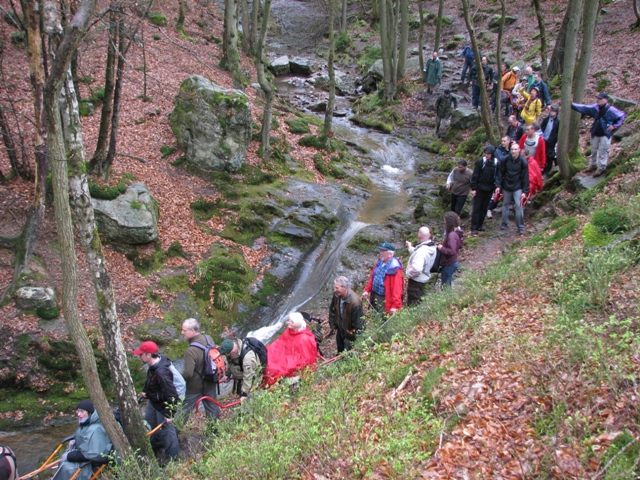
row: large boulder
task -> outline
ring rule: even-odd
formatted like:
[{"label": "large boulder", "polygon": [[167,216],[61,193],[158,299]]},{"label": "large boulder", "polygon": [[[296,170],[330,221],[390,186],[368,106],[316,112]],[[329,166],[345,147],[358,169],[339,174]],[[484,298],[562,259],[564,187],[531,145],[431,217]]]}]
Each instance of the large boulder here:
[{"label": "large boulder", "polygon": [[157,202],[153,199],[144,183],[133,183],[125,193],[112,200],[92,199],[98,231],[104,238],[113,242],[129,244],[144,244],[158,240],[158,230],[159,208]]},{"label": "large boulder", "polygon": [[301,57],[295,57],[290,60],[289,64],[291,73],[294,74],[298,74],[308,76],[312,74],[312,64],[309,59]]},{"label": "large boulder", "polygon": [[460,108],[453,112],[449,129],[454,131],[469,130],[474,130],[481,125],[481,119],[478,111],[470,108]]},{"label": "large boulder", "polygon": [[181,148],[185,151],[187,161],[202,169],[235,172],[242,168],[251,137],[252,119],[247,97],[242,91],[224,88],[203,77],[195,75],[184,80],[174,101],[175,108],[169,117],[169,122]]},{"label": "large boulder", "polygon": [[35,311],[40,308],[49,309],[53,309],[57,307],[57,300],[55,292],[51,287],[36,287],[26,286],[20,288],[15,292],[14,297],[15,303],[17,308],[28,311]]},{"label": "large boulder", "polygon": [[274,76],[282,76],[287,75],[291,73],[289,57],[285,55],[277,58],[272,62],[270,64],[268,68],[272,72]]}]

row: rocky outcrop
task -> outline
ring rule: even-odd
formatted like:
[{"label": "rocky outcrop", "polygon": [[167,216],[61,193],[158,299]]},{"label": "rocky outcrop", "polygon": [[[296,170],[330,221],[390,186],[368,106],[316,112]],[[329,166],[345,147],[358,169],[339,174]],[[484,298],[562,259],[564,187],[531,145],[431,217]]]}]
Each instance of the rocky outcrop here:
[{"label": "rocky outcrop", "polygon": [[453,112],[449,129],[454,131],[467,130],[475,130],[481,123],[481,119],[478,111],[468,108],[460,108]]},{"label": "rocky outcrop", "polygon": [[309,59],[301,57],[295,57],[289,61],[290,70],[292,74],[296,74],[308,76],[312,74],[313,68],[311,63]]},{"label": "rocky outcrop", "polygon": [[274,76],[281,76],[288,75],[291,71],[290,62],[289,57],[285,55],[277,58],[272,62],[270,64],[268,68],[272,72]]},{"label": "rocky outcrop", "polygon": [[53,288],[47,287],[38,287],[26,286],[18,289],[14,295],[15,304],[18,309],[29,311],[35,311],[40,308],[49,309],[53,309],[57,307],[57,298]]},{"label": "rocky outcrop", "polygon": [[152,242],[158,239],[158,230],[159,208],[157,202],[152,197],[144,183],[136,183],[131,185],[125,193],[112,200],[92,199],[98,231],[104,239],[114,242],[134,245]]},{"label": "rocky outcrop", "polygon": [[251,137],[252,119],[246,95],[240,90],[226,89],[203,77],[195,75],[183,81],[179,92],[174,101],[175,108],[169,117],[170,124],[181,148],[185,153],[186,160],[202,169],[235,172],[239,170],[243,164]]}]

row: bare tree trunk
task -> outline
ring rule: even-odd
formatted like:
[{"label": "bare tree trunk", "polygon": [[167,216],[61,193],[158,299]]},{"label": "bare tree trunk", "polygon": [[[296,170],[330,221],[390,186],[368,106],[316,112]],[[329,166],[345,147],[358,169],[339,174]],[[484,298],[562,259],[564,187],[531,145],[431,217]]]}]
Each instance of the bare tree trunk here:
[{"label": "bare tree trunk", "polygon": [[113,110],[113,102],[115,86],[115,66],[118,48],[118,41],[120,37],[119,30],[124,27],[124,19],[122,10],[116,10],[116,5],[112,4],[109,17],[109,36],[105,71],[104,98],[101,113],[101,118],[96,148],[92,159],[89,164],[89,172],[100,176],[106,179],[108,173],[104,168],[106,161],[111,121]]},{"label": "bare tree trunk", "polygon": [[496,145],[496,140],[491,121],[490,111],[491,112],[486,89],[486,81],[480,55],[474,28],[470,17],[468,0],[462,0],[463,12],[466,25],[469,33],[471,44],[475,54],[475,59],[477,74],[481,97],[481,118],[487,137],[492,145]]},{"label": "bare tree trunk", "polygon": [[[573,101],[577,103],[583,103],[584,93],[587,83],[591,56],[599,8],[599,0],[584,0],[584,8],[582,14],[582,29],[583,27],[581,49],[573,83]],[[569,142],[568,151],[570,156],[579,149],[579,142],[580,116],[579,112],[572,111],[569,133]]]},{"label": "bare tree trunk", "polygon": [[64,129],[65,145],[68,158],[68,165],[70,188],[70,201],[80,234],[79,236],[91,274],[96,295],[102,336],[104,340],[106,357],[121,413],[121,420],[126,437],[134,450],[146,457],[153,458],[153,453],[149,441],[145,434],[143,419],[137,404],[135,390],[128,366],[126,352],[123,344],[116,307],[115,297],[97,229],[86,176],[84,172],[85,154],[82,136],[82,127],[78,111],[78,105],[73,83],[69,75],[65,84],[61,99],[61,116]]},{"label": "bare tree trunk", "polygon": [[633,3],[634,13],[636,17],[636,23],[632,24],[631,28],[635,29],[640,27],[640,8],[638,4],[638,0],[633,0]]},{"label": "bare tree trunk", "polygon": [[266,75],[263,60],[262,58],[268,26],[270,11],[271,0],[265,0],[263,6],[262,21],[258,39],[255,58],[258,81],[265,95],[266,100],[263,112],[263,116],[261,133],[261,137],[263,153],[263,158],[268,158],[270,154],[270,136],[272,112],[272,108],[274,96],[274,89]]},{"label": "bare tree trunk", "polygon": [[179,10],[178,17],[176,23],[176,30],[182,34],[184,34],[184,27],[185,13],[187,10],[187,4],[186,0],[179,0]]},{"label": "bare tree trunk", "polygon": [[439,51],[440,46],[441,34],[441,27],[443,15],[444,0],[438,0],[438,12],[436,20],[435,35],[433,51]]},{"label": "bare tree trunk", "polygon": [[569,158],[570,153],[569,148],[570,143],[571,117],[572,111],[570,107],[573,95],[573,90],[572,90],[576,57],[576,47],[577,37],[580,26],[584,0],[570,0],[567,10],[566,16],[568,17],[565,39],[562,82],[561,87],[561,103],[563,107],[560,112],[560,126],[557,145],[557,160],[560,171],[564,179],[568,181],[575,173]]},{"label": "bare tree trunk", "polygon": [[409,28],[408,23],[409,19],[408,8],[408,0],[399,0],[399,16],[401,25],[400,32],[400,39],[398,51],[397,70],[396,78],[399,80],[405,77],[405,70],[408,48],[408,44]]},{"label": "bare tree trunk", "polygon": [[380,29],[383,70],[384,92],[384,97],[385,103],[389,103],[393,101],[395,97],[397,84],[396,80],[397,76],[396,63],[397,58],[396,43],[396,27],[394,11],[390,0],[379,0]]},{"label": "bare tree trunk", "polygon": [[257,56],[257,52],[258,38],[260,34],[259,14],[261,6],[260,5],[260,0],[253,0],[251,15],[251,22],[250,35],[252,47],[253,54]]},{"label": "bare tree trunk", "polygon": [[425,65],[424,64],[424,14],[422,5],[422,1],[418,1],[419,19],[420,25],[418,33],[418,41],[419,61],[420,73],[424,72]]},{"label": "bare tree trunk", "polygon": [[106,179],[109,169],[113,163],[115,158],[117,147],[117,138],[119,126],[119,120],[121,103],[122,89],[126,64],[125,59],[126,54],[132,42],[125,46],[125,41],[124,22],[119,26],[118,51],[118,59],[116,69],[116,79],[113,100],[113,110],[111,122],[111,132],[109,142],[109,147],[105,163],[102,170],[105,179]]},{"label": "bare tree trunk", "polygon": [[563,20],[562,24],[558,32],[553,52],[547,70],[547,75],[549,79],[561,74],[563,70],[564,52],[566,41],[567,30],[569,21],[569,8],[567,8]]},{"label": "bare tree trunk", "polygon": [[52,61],[50,74],[44,86],[44,117],[47,133],[48,152],[51,158],[51,167],[54,190],[54,201],[56,222],[61,251],[61,262],[63,282],[62,308],[70,337],[78,353],[85,384],[103,424],[117,451],[126,458],[132,455],[131,447],[114,417],[100,382],[91,343],[83,325],[77,302],[78,292],[78,279],[75,252],[75,243],[69,203],[69,189],[66,153],[62,136],[61,120],[58,103],[62,86],[68,70],[70,59],[84,35],[93,12],[96,0],[82,0],[69,24]]},{"label": "bare tree trunk", "polygon": [[541,73],[545,81],[548,81],[547,76],[547,49],[548,45],[546,34],[546,29],[544,17],[542,9],[541,10],[540,0],[532,0],[536,15],[538,23],[540,38],[540,45],[541,67]]},{"label": "bare tree trunk", "polygon": [[348,0],[342,0],[341,5],[341,13],[340,30],[340,34],[344,34],[347,32],[348,10]]},{"label": "bare tree trunk", "polygon": [[242,47],[244,52],[249,55],[253,55],[254,49],[254,44],[251,43],[252,38],[250,33],[251,31],[251,18],[248,7],[248,0],[239,0],[239,4],[241,17],[241,24],[243,29],[242,42]]},{"label": "bare tree trunk", "polygon": [[18,161],[17,157],[15,144],[13,140],[13,136],[9,130],[7,120],[5,116],[5,111],[4,106],[0,105],[0,133],[2,136],[3,141],[9,162],[13,171],[17,174],[16,169],[16,165],[18,165]]},{"label": "bare tree trunk", "polygon": [[498,73],[496,83],[497,83],[496,92],[496,97],[495,101],[496,105],[495,110],[495,121],[500,139],[503,137],[504,127],[501,117],[501,104],[502,82],[502,44],[504,28],[504,23],[506,15],[506,7],[505,0],[500,0],[501,6],[501,18],[498,31],[497,46],[496,58]]},{"label": "bare tree trunk", "polygon": [[326,139],[326,146],[328,150],[330,148],[332,124],[335,100],[335,81],[334,58],[335,45],[334,44],[334,11],[333,0],[328,0],[328,7],[329,10],[328,15],[329,41],[328,66],[327,64],[329,80],[329,96],[324,121],[324,135]]}]

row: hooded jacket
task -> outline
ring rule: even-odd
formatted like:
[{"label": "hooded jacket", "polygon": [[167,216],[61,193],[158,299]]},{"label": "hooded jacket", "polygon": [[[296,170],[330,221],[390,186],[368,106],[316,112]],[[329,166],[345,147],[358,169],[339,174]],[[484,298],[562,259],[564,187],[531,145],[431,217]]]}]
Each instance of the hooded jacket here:
[{"label": "hooded jacket", "polygon": [[504,190],[513,192],[521,189],[524,194],[529,192],[528,164],[521,154],[515,160],[511,154],[504,160],[498,164],[498,174],[496,180],[496,187]]},{"label": "hooded jacket", "polygon": [[314,368],[316,364],[317,354],[317,344],[314,334],[306,327],[302,330],[296,330],[288,327],[279,338],[267,346],[268,356],[269,361],[264,371],[263,381],[265,385],[272,385],[282,377],[291,377],[296,375],[303,369],[309,366]]},{"label": "hooded jacket", "polygon": [[[79,468],[83,468],[76,478],[78,480],[89,480],[93,474],[91,462],[102,464],[109,460],[109,455],[113,448],[113,446],[99,418],[97,411],[94,411],[85,423],[79,425],[74,435],[75,445],[74,449],[67,453],[68,460],[63,462],[53,478],[56,480],[69,480]],[[78,462],[70,460],[80,456],[85,459]]]},{"label": "hooded jacket", "polygon": [[477,160],[475,164],[471,180],[471,190],[474,191],[478,190],[486,192],[492,192],[495,188],[495,179],[498,162],[494,157],[488,160],[484,156]]},{"label": "hooded jacket", "polygon": [[[395,309],[399,312],[402,308],[403,282],[403,265],[395,255],[389,262],[389,265],[386,271],[384,282],[385,296],[385,312],[389,314],[391,309]],[[372,270],[368,283],[364,290],[366,292],[371,292],[376,269],[383,263],[380,259]]]},{"label": "hooded jacket", "polygon": [[410,279],[420,283],[426,283],[431,277],[430,270],[435,260],[437,247],[433,241],[429,240],[428,241],[420,243],[411,249],[406,271],[406,276]]},{"label": "hooded jacket", "polygon": [[146,382],[143,389],[152,406],[164,416],[171,418],[175,413],[179,398],[176,388],[173,382],[173,375],[170,369],[171,361],[160,355],[160,360],[153,365],[149,366]]}]

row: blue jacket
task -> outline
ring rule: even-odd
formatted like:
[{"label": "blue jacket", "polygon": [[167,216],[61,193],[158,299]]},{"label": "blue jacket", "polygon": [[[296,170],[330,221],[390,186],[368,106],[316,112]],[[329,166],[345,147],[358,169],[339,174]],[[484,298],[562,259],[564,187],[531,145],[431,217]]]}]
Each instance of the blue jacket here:
[{"label": "blue jacket", "polygon": [[469,63],[474,62],[475,58],[475,55],[473,50],[470,46],[466,46],[462,51],[460,55]]},{"label": "blue jacket", "polygon": [[[623,123],[626,118],[626,114],[608,103],[603,106],[604,112],[602,112],[598,104],[587,105],[571,103],[571,108],[583,114],[594,118],[594,122],[591,128],[591,137],[600,136],[606,136],[610,138],[615,130],[617,130]],[[614,128],[610,132],[607,128],[612,125]]]}]

